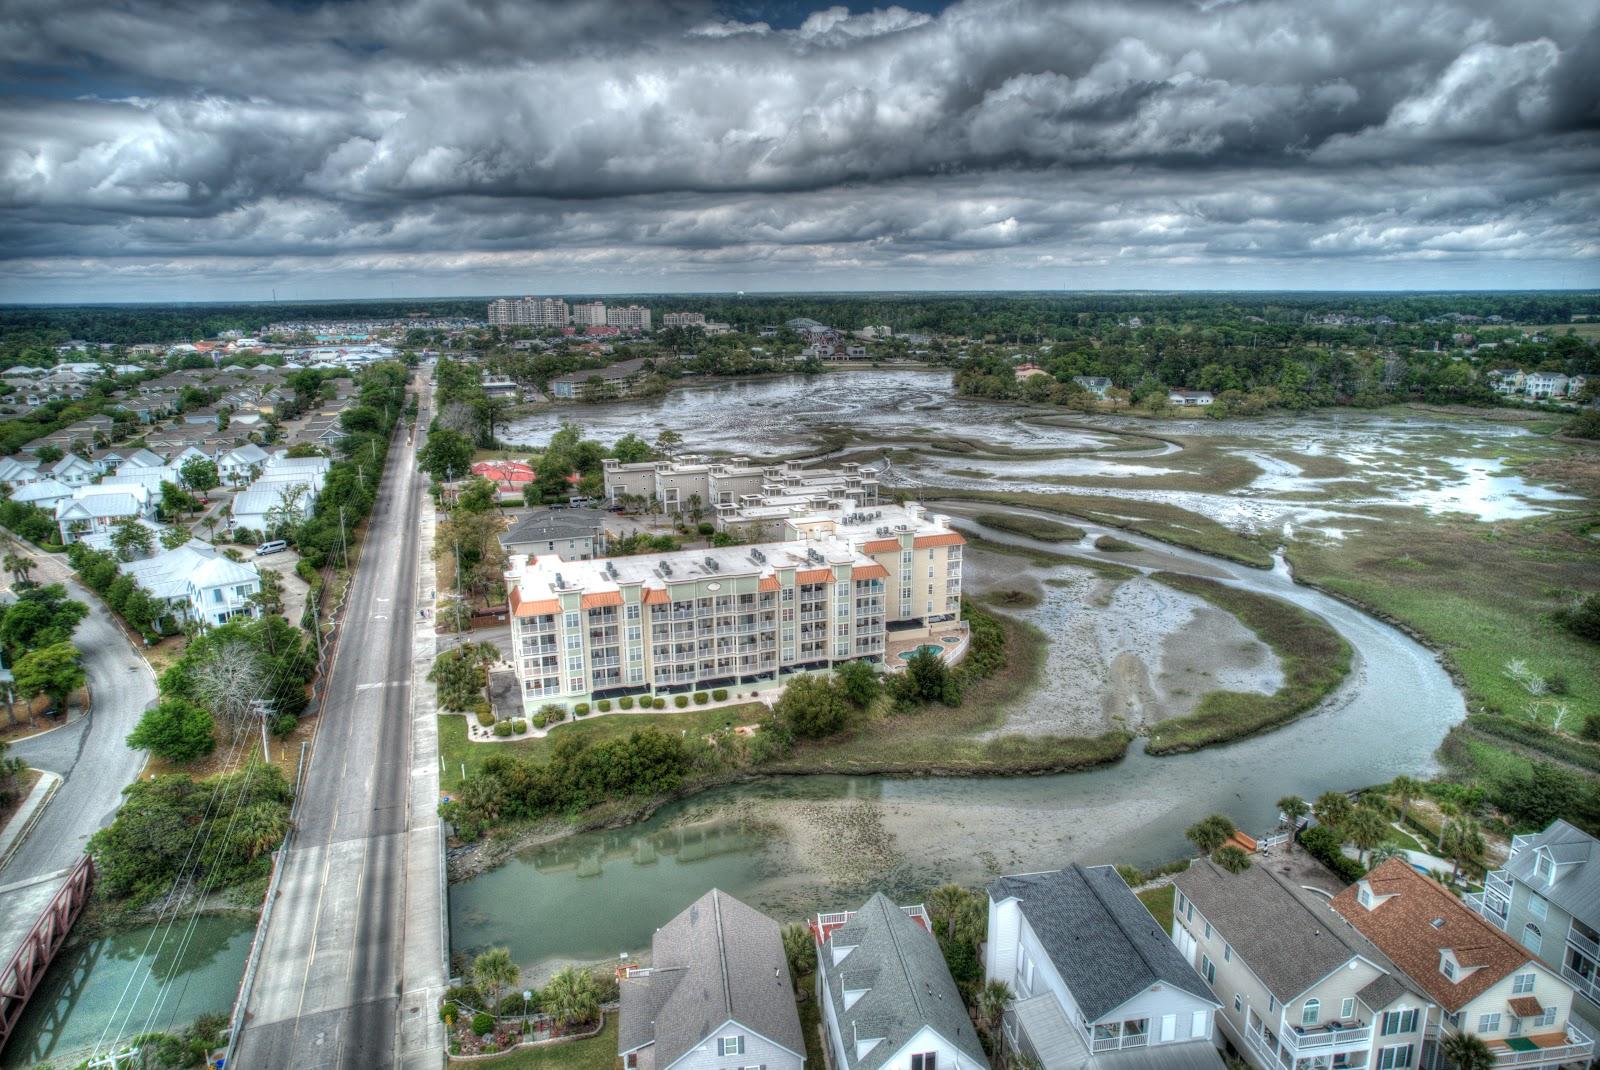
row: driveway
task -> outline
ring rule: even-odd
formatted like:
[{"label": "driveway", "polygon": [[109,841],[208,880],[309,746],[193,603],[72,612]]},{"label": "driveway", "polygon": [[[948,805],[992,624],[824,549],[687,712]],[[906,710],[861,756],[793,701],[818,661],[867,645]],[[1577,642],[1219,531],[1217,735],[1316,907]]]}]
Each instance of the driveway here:
[{"label": "driveway", "polygon": [[10,753],[36,767],[61,775],[64,781],[31,832],[0,872],[0,883],[11,883],[50,873],[72,865],[83,852],[89,836],[111,822],[122,801],[122,791],[142,770],[147,756],[126,746],[125,739],[157,694],[154,673],[124,636],[99,598],[68,578],[71,572],[63,557],[36,552],[34,579],[42,584],[65,582],[72,597],[90,606],[90,614],[81,622],[72,641],[82,653],[92,698],[91,716],[12,744]]}]

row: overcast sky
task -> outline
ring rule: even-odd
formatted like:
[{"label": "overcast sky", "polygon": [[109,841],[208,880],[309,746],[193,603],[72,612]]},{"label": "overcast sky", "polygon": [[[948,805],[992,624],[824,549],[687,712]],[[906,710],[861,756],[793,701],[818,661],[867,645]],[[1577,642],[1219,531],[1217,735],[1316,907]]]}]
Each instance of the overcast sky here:
[{"label": "overcast sky", "polygon": [[811,289],[1124,288],[1532,288],[1600,285],[1600,5],[1593,0],[979,1],[872,8],[706,0],[349,0],[345,2],[4,0],[0,23],[0,300],[300,299],[349,296]]}]

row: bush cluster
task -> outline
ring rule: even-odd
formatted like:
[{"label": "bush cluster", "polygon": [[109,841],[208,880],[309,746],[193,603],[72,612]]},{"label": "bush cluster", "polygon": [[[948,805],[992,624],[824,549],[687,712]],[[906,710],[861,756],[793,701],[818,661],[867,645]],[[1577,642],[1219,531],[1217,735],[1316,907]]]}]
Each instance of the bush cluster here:
[{"label": "bush cluster", "polygon": [[1343,881],[1350,884],[1365,875],[1366,869],[1360,862],[1342,853],[1342,842],[1337,834],[1322,826],[1314,826],[1304,830],[1299,837],[1300,844],[1307,852],[1334,872]]}]

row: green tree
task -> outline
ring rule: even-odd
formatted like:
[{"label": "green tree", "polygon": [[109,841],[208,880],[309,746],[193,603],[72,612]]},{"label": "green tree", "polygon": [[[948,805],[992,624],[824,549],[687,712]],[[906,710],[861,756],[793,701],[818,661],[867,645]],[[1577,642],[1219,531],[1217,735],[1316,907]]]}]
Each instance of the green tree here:
[{"label": "green tree", "polygon": [[496,508],[498,501],[498,489],[493,482],[480,476],[474,476],[467,485],[457,494],[455,505],[457,509],[472,513],[487,513]]},{"label": "green tree", "polygon": [[167,527],[162,529],[159,537],[163,549],[172,550],[184,545],[191,540],[192,536],[191,532],[181,527]]},{"label": "green tree", "polygon": [[418,465],[436,480],[443,481],[465,478],[469,471],[474,448],[473,442],[462,434],[447,428],[437,427],[428,433],[427,441],[418,454]]},{"label": "green tree", "polygon": [[68,642],[60,642],[31,651],[17,659],[13,669],[14,681],[18,693],[27,699],[46,694],[51,700],[58,712],[65,712],[67,699],[72,692],[84,686],[87,678],[81,663],[79,651]]},{"label": "green tree", "polygon": [[1453,867],[1451,874],[1452,881],[1458,876],[1463,866],[1481,867],[1485,851],[1485,843],[1476,822],[1470,819],[1463,819],[1451,823],[1446,827],[1443,838],[1445,855],[1451,859]]},{"label": "green tree", "polygon": [[1423,791],[1421,783],[1411,776],[1401,775],[1395,777],[1389,784],[1389,794],[1398,803],[1400,810],[1400,819],[1403,824],[1407,819],[1410,805],[1422,795]]},{"label": "green tree", "polygon": [[1297,828],[1300,819],[1310,812],[1311,806],[1300,796],[1291,794],[1280,798],[1276,804],[1278,810],[1286,819],[1292,830]]},{"label": "green tree", "polygon": [[569,966],[558,971],[542,990],[540,1001],[542,1009],[560,1024],[566,1026],[593,1021],[599,1014],[598,988],[591,974]]},{"label": "green tree", "polygon": [[656,452],[669,457],[674,454],[684,441],[682,435],[672,429],[668,428],[660,430],[655,441],[654,446]]},{"label": "green tree", "polygon": [[1015,998],[1013,991],[1005,981],[997,979],[991,979],[979,990],[976,1001],[979,1018],[987,1033],[993,1038],[997,1036],[1005,1012]]},{"label": "green tree", "polygon": [[504,994],[520,980],[520,969],[511,956],[509,949],[505,947],[493,947],[475,956],[470,967],[474,985],[490,999],[490,1005],[487,1009],[492,1013],[498,1013]]},{"label": "green tree", "polygon": [[918,648],[907,662],[905,670],[891,677],[886,685],[897,702],[903,706],[932,703],[955,705],[960,702],[960,692],[955,678],[942,657],[931,651]]},{"label": "green tree", "polygon": [[149,555],[153,549],[154,539],[151,530],[133,516],[120,521],[115,525],[110,538],[111,544],[119,559],[125,562]]},{"label": "green tree", "polygon": [[212,751],[215,746],[215,722],[208,711],[181,698],[167,698],[144,713],[135,729],[127,738],[128,745],[135,749],[144,749],[170,761],[189,763]]},{"label": "green tree", "polygon": [[842,694],[857,710],[865,710],[871,706],[881,690],[878,673],[872,665],[864,661],[850,661],[836,667],[834,671],[835,679]]},{"label": "green tree", "polygon": [[1382,813],[1372,806],[1362,805],[1355,808],[1346,820],[1344,826],[1344,834],[1362,855],[1364,859],[1369,851],[1383,841],[1389,830],[1387,821]]},{"label": "green tree", "polygon": [[29,650],[69,641],[78,625],[89,612],[85,604],[68,598],[65,586],[59,583],[46,586],[24,589],[10,606],[0,606],[0,645],[14,658]]},{"label": "green tree", "polygon": [[203,495],[220,484],[217,465],[209,459],[201,457],[192,457],[183,464],[179,470],[179,477],[182,487],[190,492]]},{"label": "green tree", "polygon": [[199,508],[199,501],[173,482],[163,481],[160,485],[160,497],[159,506],[162,517],[170,520],[194,511]]},{"label": "green tree", "polygon": [[1494,1070],[1497,1064],[1496,1056],[1484,1041],[1476,1035],[1463,1031],[1447,1033],[1441,1043],[1441,1051],[1454,1070]]},{"label": "green tree", "polygon": [[1226,871],[1233,874],[1240,874],[1250,867],[1251,861],[1247,853],[1240,847],[1234,844],[1225,844],[1214,851],[1211,857],[1213,862]]},{"label": "green tree", "polygon": [[1195,823],[1185,830],[1185,835],[1202,855],[1209,855],[1218,850],[1234,833],[1236,829],[1232,820],[1225,815],[1213,814]]},{"label": "green tree", "polygon": [[21,586],[31,582],[31,573],[36,566],[31,557],[25,554],[13,551],[6,553],[2,564],[5,571],[11,574],[14,585]]},{"label": "green tree", "polygon": [[626,464],[638,463],[649,459],[654,455],[650,445],[636,434],[630,433],[618,439],[611,448],[610,456]]},{"label": "green tree", "polygon": [[35,455],[43,465],[52,465],[61,460],[65,455],[62,449],[55,445],[46,445],[37,450]]},{"label": "green tree", "polygon": [[816,969],[816,942],[813,934],[807,925],[800,923],[790,923],[782,926],[781,935],[786,959],[790,972],[792,983],[798,985],[801,978],[809,975]]},{"label": "green tree", "polygon": [[838,732],[845,724],[848,714],[847,703],[840,689],[829,679],[807,675],[791,678],[774,707],[775,718],[797,737],[812,739],[824,738]]},{"label": "green tree", "polygon": [[500,658],[499,650],[491,643],[472,643],[439,653],[428,675],[428,680],[436,684],[441,709],[467,713],[484,700],[487,683],[486,668]]},{"label": "green tree", "polygon": [[1318,823],[1341,835],[1345,820],[1349,817],[1353,807],[1347,795],[1337,791],[1326,791],[1318,797],[1312,808]]}]

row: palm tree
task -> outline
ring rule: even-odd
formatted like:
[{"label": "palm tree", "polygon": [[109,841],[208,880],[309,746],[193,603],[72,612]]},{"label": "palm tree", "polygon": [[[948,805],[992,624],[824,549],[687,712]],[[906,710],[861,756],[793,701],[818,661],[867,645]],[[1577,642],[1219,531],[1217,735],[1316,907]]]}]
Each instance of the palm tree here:
[{"label": "palm tree", "polygon": [[1443,837],[1445,854],[1450,858],[1453,864],[1451,875],[1452,882],[1456,879],[1463,865],[1477,865],[1484,855],[1485,846],[1482,836],[1475,822],[1470,819],[1463,819],[1452,823],[1447,828]]},{"label": "palm tree", "polygon": [[1441,852],[1444,850],[1445,836],[1453,820],[1463,815],[1463,810],[1459,803],[1444,798],[1437,803],[1441,816],[1441,826],[1436,849]]},{"label": "palm tree", "polygon": [[282,807],[272,804],[251,805],[240,812],[233,834],[233,840],[237,848],[243,851],[247,859],[252,861],[276,848],[282,841],[288,830],[287,816]]},{"label": "palm tree", "polygon": [[1340,829],[1353,808],[1348,797],[1343,793],[1335,791],[1328,791],[1319,796],[1313,805],[1312,810],[1320,824],[1333,830]]},{"label": "palm tree", "polygon": [[976,1002],[980,1020],[991,1037],[998,1031],[1006,1009],[1014,999],[1014,993],[1006,982],[999,980],[989,980],[978,993]]},{"label": "palm tree", "polygon": [[1405,857],[1403,849],[1391,841],[1385,841],[1377,845],[1368,852],[1368,863],[1370,868],[1374,868],[1394,857]]},{"label": "palm tree", "polygon": [[943,922],[946,929],[946,940],[953,940],[958,916],[970,894],[965,889],[955,884],[944,884],[933,890],[928,897],[927,905],[932,918],[936,923]]},{"label": "palm tree", "polygon": [[1184,833],[1202,855],[1210,855],[1223,845],[1235,831],[1234,823],[1225,815],[1213,814],[1190,826]]},{"label": "palm tree", "polygon": [[1371,806],[1363,805],[1356,808],[1345,821],[1345,834],[1351,842],[1365,858],[1369,851],[1383,841],[1388,831],[1388,823],[1380,812]]},{"label": "palm tree", "polygon": [[29,582],[31,573],[35,566],[34,560],[24,554],[13,552],[6,554],[3,563],[3,568],[10,573],[18,586]]},{"label": "palm tree", "polygon": [[1237,845],[1231,844],[1226,844],[1216,850],[1212,856],[1212,861],[1227,872],[1234,874],[1240,874],[1250,867],[1251,861],[1247,853]]},{"label": "palm tree", "polygon": [[816,960],[816,944],[812,931],[803,923],[789,923],[782,927],[781,934],[784,950],[792,981],[797,985],[801,977],[810,974],[815,970]]},{"label": "palm tree", "polygon": [[563,1026],[592,1021],[599,1012],[598,992],[593,978],[589,973],[568,966],[557,972],[541,992],[542,1009]]},{"label": "palm tree", "polygon": [[1283,797],[1277,801],[1276,806],[1286,819],[1293,833],[1297,830],[1300,819],[1310,812],[1310,805],[1300,796],[1291,794]]},{"label": "palm tree", "polygon": [[1407,819],[1410,804],[1422,795],[1422,784],[1411,776],[1401,775],[1395,777],[1390,783],[1389,792],[1399,805],[1401,822],[1404,823]]},{"label": "palm tree", "polygon": [[475,984],[489,999],[490,1006],[486,1009],[492,1013],[498,1013],[501,1000],[506,990],[515,985],[520,977],[520,969],[512,959],[508,947],[498,947],[486,950],[475,957],[471,966],[471,974]]},{"label": "palm tree", "polygon": [[1454,1032],[1443,1039],[1441,1046],[1442,1053],[1455,1070],[1493,1070],[1496,1064],[1496,1058],[1485,1042],[1475,1035],[1463,1032]]}]

